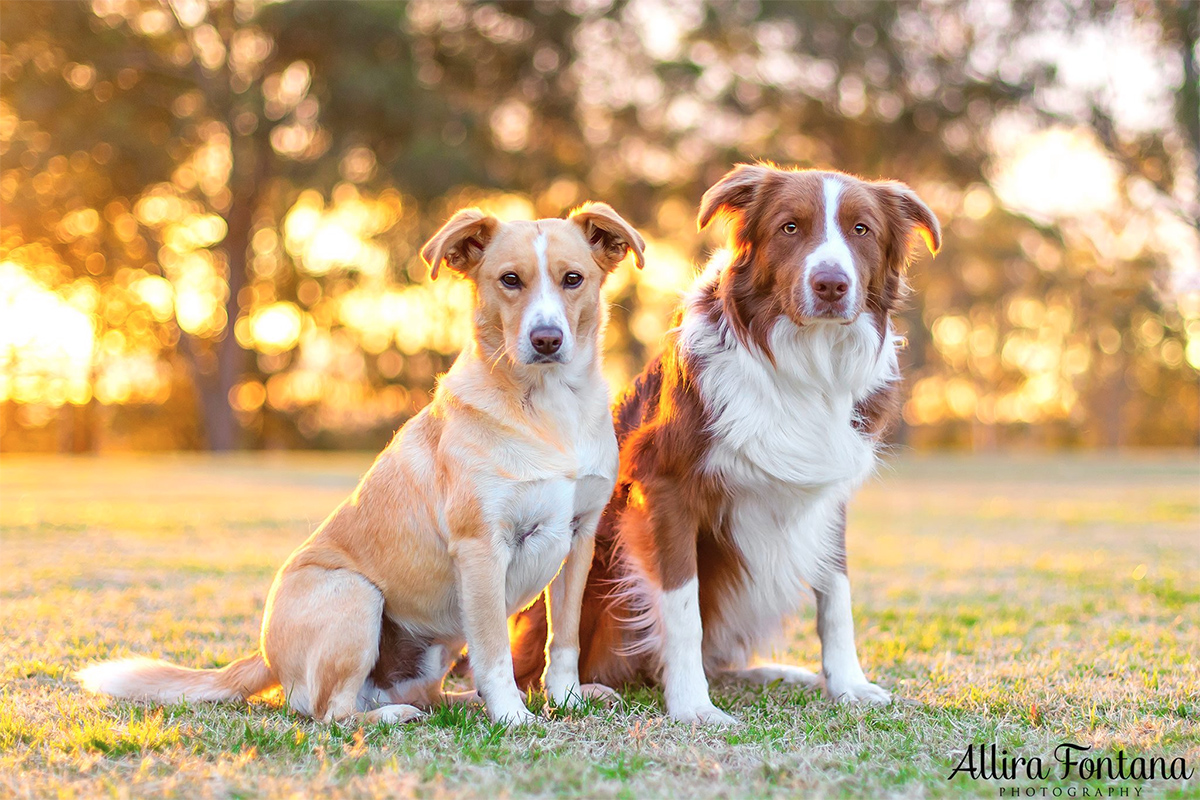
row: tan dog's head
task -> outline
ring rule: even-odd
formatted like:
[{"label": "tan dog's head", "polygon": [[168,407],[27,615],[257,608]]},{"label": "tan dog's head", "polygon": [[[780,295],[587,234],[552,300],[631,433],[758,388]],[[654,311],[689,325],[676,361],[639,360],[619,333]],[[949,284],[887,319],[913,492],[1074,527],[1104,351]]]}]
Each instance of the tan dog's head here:
[{"label": "tan dog's head", "polygon": [[740,164],[705,193],[698,218],[699,228],[705,227],[719,212],[734,216],[732,238],[735,251],[733,294],[740,304],[754,306],[745,315],[785,314],[798,324],[826,321],[848,323],[865,310],[884,315],[892,310],[898,298],[912,240],[919,234],[932,254],[941,247],[939,220],[908,186],[894,181],[868,182],[844,173],[812,170],[786,170],[763,164]]},{"label": "tan dog's head", "polygon": [[422,249],[421,254],[435,279],[442,263],[474,282],[476,301],[476,336],[487,357],[496,358],[503,351],[513,363],[521,365],[570,363],[584,345],[592,345],[605,317],[599,290],[608,274],[632,251],[638,268],[644,266],[644,242],[641,236],[608,205],[588,202],[571,213],[567,219],[503,222],[473,207],[457,212]]}]

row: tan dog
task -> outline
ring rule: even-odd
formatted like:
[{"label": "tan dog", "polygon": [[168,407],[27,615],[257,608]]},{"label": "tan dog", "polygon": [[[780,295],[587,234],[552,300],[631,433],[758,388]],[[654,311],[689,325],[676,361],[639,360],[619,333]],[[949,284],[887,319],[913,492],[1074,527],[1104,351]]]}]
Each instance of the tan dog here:
[{"label": "tan dog", "polygon": [[592,558],[594,531],[614,485],[619,460],[607,389],[600,370],[600,341],[607,316],[599,291],[606,277],[631,250],[642,267],[644,240],[607,205],[592,203],[575,210],[569,218],[504,223],[474,208],[458,212],[421,250],[434,278],[443,263],[474,281],[475,338],[440,381],[433,402],[400,430],[351,495],[282,566],[269,592],[258,652],[218,670],[192,670],[145,658],[95,664],[78,673],[85,689],[131,699],[237,701],[281,683],[293,710],[323,720],[341,720],[364,711],[368,720],[402,721],[420,715],[416,707],[459,698],[441,692],[443,676],[467,644],[477,687],[493,720],[520,723],[532,718],[515,683],[506,620],[549,585],[552,627],[544,685],[553,704],[567,704],[611,689],[578,684],[580,601]]}]

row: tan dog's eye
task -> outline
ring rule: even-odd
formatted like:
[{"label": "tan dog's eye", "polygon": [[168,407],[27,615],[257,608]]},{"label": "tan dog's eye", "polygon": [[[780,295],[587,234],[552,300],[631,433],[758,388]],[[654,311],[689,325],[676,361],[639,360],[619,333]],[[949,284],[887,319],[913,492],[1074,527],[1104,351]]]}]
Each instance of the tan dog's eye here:
[{"label": "tan dog's eye", "polygon": [[853,230],[856,235],[861,236],[865,235],[871,231],[865,224],[859,223],[854,226]]},{"label": "tan dog's eye", "polygon": [[781,229],[786,235],[793,235],[798,231],[798,226],[793,222],[788,222],[783,225]]},{"label": "tan dog's eye", "polygon": [[563,278],[563,286],[567,288],[576,288],[581,285],[584,279],[582,274],[575,272],[567,272]]},{"label": "tan dog's eye", "polygon": [[516,288],[520,288],[522,284],[520,277],[514,272],[509,272],[502,275],[500,279],[501,282],[505,287],[514,289]]}]

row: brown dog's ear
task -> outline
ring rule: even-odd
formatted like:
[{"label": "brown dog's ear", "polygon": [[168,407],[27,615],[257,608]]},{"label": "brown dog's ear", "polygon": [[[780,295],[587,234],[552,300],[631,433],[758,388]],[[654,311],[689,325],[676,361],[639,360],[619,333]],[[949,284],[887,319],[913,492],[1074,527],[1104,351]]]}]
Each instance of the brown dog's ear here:
[{"label": "brown dog's ear", "polygon": [[907,260],[912,233],[919,233],[931,254],[936,255],[940,249],[942,241],[939,221],[930,208],[906,184],[894,181],[881,181],[873,185],[883,201],[884,208],[902,249],[902,260]]},{"label": "brown dog's ear", "polygon": [[614,270],[629,252],[633,253],[636,266],[640,269],[644,267],[645,242],[639,233],[606,203],[588,202],[572,211],[569,218],[580,226],[598,264],[606,271]]},{"label": "brown dog's ear", "polygon": [[458,211],[421,249],[421,256],[430,269],[430,279],[436,279],[442,263],[461,273],[465,273],[478,264],[499,223],[497,219],[476,208],[469,208]]},{"label": "brown dog's ear", "polygon": [[770,172],[770,167],[748,164],[738,164],[704,193],[697,219],[698,229],[703,230],[721,210],[732,212],[744,211],[754,199],[759,188]]}]

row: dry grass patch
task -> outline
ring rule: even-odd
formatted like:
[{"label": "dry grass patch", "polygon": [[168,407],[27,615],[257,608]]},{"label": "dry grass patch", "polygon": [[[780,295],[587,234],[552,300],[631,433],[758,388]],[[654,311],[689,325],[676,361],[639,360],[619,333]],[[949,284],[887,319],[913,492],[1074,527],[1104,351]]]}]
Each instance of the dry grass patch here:
[{"label": "dry grass patch", "polygon": [[[902,700],[883,710],[836,707],[810,691],[715,685],[716,701],[743,721],[730,730],[700,730],[664,721],[659,692],[632,688],[617,707],[595,706],[514,731],[492,726],[477,709],[443,709],[415,725],[321,726],[286,713],[276,695],[241,706],[147,707],[84,696],[70,678],[70,671],[93,659],[141,653],[200,666],[217,666],[253,649],[270,576],[290,551],[349,490],[370,459],[357,456],[267,456],[70,459],[5,457],[0,472],[3,626],[0,655],[0,796],[344,797],[713,797],[997,795],[1001,786],[1069,787],[1058,782],[946,780],[968,743],[993,743],[1024,755],[1046,757],[1062,740],[1130,754],[1181,756],[1200,769],[1200,496],[1195,453],[1152,457],[900,458],[864,491],[852,510],[850,542],[860,650],[869,674]],[[809,610],[776,656],[815,667],[820,654]],[[1091,782],[1088,788],[1143,788],[1158,796],[1198,796],[1193,782]]]}]

